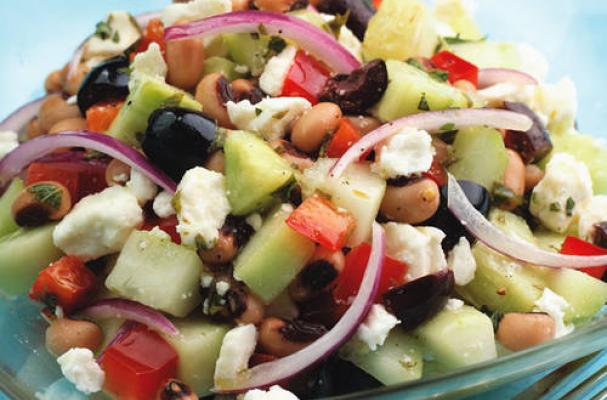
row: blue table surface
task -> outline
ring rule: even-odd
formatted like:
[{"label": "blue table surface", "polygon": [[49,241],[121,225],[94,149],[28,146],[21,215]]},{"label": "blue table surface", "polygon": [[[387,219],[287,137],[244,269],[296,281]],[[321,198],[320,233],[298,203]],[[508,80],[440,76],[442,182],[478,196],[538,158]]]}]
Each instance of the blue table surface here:
[{"label": "blue table surface", "polygon": [[[605,95],[607,84],[605,53],[607,49],[607,1],[545,0],[511,0],[507,2],[496,0],[482,0],[478,18],[481,26],[491,39],[497,39],[529,42],[543,52],[550,62],[549,80],[555,80],[565,75],[571,76],[577,86],[579,103],[578,122],[581,131],[607,137],[604,118],[607,110]],[[169,0],[108,0],[83,2],[79,0],[30,0],[8,1],[0,1],[0,13],[2,20],[0,27],[0,52],[2,59],[0,66],[0,87],[4,91],[0,98],[0,120],[24,102],[43,94],[42,84],[49,71],[62,67],[73,50],[107,12],[114,10],[125,10],[135,13],[161,9]],[[474,398],[511,398],[537,380],[541,376],[533,376]],[[7,398],[0,393],[0,400]]]}]

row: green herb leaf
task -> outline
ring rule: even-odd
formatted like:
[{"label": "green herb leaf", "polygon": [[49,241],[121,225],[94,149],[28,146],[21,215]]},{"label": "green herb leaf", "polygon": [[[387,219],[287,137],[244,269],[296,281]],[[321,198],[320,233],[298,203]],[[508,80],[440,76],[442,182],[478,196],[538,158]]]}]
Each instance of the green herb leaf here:
[{"label": "green herb leaf", "polygon": [[455,127],[454,123],[447,123],[443,125],[439,128],[442,131],[453,131]]},{"label": "green herb leaf", "polygon": [[487,39],[487,35],[479,39],[467,39],[461,38],[461,36],[458,32],[456,36],[449,37],[447,36],[441,38],[448,44],[453,44],[472,43],[476,43],[485,41]]},{"label": "green herb leaf", "polygon": [[566,201],[566,215],[570,217],[573,215],[573,210],[575,206],[575,201],[570,197],[568,197]]},{"label": "green herb leaf", "polygon": [[560,203],[556,202],[554,202],[549,205],[549,210],[552,212],[560,212],[562,209]]},{"label": "green herb leaf", "polygon": [[263,110],[259,108],[258,109],[256,106],[255,111],[256,116],[258,116],[262,114]]},{"label": "green herb leaf", "polygon": [[112,31],[111,27],[108,22],[104,21],[101,21],[96,24],[96,29],[94,35],[99,37],[103,40],[105,40],[111,37],[112,35]]},{"label": "green herb leaf", "polygon": [[418,104],[418,110],[423,111],[430,111],[430,108],[426,98],[426,94],[424,93],[422,93],[422,95]]},{"label": "green herb leaf", "polygon": [[434,69],[427,72],[433,78],[441,82],[445,82],[447,81],[449,77],[449,73],[445,71],[438,69]]},{"label": "green herb leaf", "polygon": [[269,41],[268,46],[269,50],[277,54],[281,52],[286,48],[287,44],[285,40],[277,36],[272,36]]},{"label": "green herb leaf", "polygon": [[45,183],[41,183],[39,184],[35,184],[28,188],[28,192],[31,193],[36,200],[47,205],[48,205],[54,209],[59,209],[62,199],[62,190],[57,186],[53,184]]},{"label": "green herb leaf", "polygon": [[345,26],[350,16],[350,10],[348,9],[345,14],[340,14],[336,15],[334,19],[328,23],[328,26],[332,34],[337,38],[339,37],[340,33],[342,27]]},{"label": "green herb leaf", "polygon": [[425,69],[422,64],[418,59],[414,58],[410,58],[406,60],[406,63],[410,65],[423,71],[425,71]]},{"label": "green herb leaf", "polygon": [[118,43],[120,40],[119,32],[117,31],[115,31],[112,37],[112,40],[114,43]]},{"label": "green herb leaf", "polygon": [[263,25],[265,24],[259,24],[258,29],[259,34],[263,35],[267,35],[268,33],[267,28]]}]

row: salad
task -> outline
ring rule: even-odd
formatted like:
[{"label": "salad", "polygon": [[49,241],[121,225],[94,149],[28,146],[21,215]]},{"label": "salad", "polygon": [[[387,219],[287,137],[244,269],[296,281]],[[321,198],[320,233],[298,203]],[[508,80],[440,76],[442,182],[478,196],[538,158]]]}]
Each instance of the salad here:
[{"label": "salad", "polygon": [[417,0],[232,0],[196,0],[170,4],[160,12],[134,16],[117,10],[100,21],[63,68],[49,73],[44,85],[48,95],[22,107],[0,124],[0,291],[6,296],[27,295],[38,303],[48,326],[44,336],[66,379],[87,396],[102,391],[116,399],[194,399],[226,395],[246,400],[318,398],[415,380],[487,361],[565,336],[594,317],[607,301],[607,177],[604,166],[607,148],[591,137],[577,132],[575,86],[567,77],[553,84],[544,81],[548,64],[530,45],[493,41],[482,35],[462,0],[438,0],[432,8]]}]

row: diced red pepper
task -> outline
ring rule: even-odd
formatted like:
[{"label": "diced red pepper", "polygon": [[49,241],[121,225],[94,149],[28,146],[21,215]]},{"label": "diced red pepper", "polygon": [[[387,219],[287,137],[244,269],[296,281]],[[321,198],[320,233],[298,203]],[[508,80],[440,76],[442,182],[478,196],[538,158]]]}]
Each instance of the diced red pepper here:
[{"label": "diced red pepper", "polygon": [[343,248],[350,233],[354,228],[356,222],[353,216],[346,210],[339,210],[328,200],[320,196],[315,195],[306,199],[286,220],[286,224],[294,230],[332,251],[337,251]]},{"label": "diced red pepper", "polygon": [[76,202],[87,195],[100,192],[107,187],[105,176],[105,172],[107,165],[106,161],[94,160],[76,159],[72,161],[44,161],[31,163],[28,168],[26,176],[26,185],[44,181],[52,181],[60,183],[68,189],[72,198]]},{"label": "diced red pepper", "polygon": [[164,383],[169,379],[176,377],[178,360],[178,356],[174,348],[157,333],[140,324],[138,324],[119,337],[106,348],[100,360],[100,364],[105,373],[105,389],[121,400],[147,400],[154,399]]},{"label": "diced red pepper", "polygon": [[149,21],[143,33],[142,37],[136,50],[130,56],[131,61],[133,60],[136,54],[142,52],[146,51],[151,43],[157,43],[161,50],[163,56],[165,55],[166,45],[164,38],[164,26],[162,22],[159,18],[154,18]]},{"label": "diced red pepper", "polygon": [[446,184],[448,179],[447,174],[446,168],[441,163],[434,159],[431,165],[430,169],[422,174],[423,175],[435,181],[438,186],[442,186]]},{"label": "diced red pepper", "polygon": [[163,231],[170,235],[172,241],[177,244],[181,244],[181,238],[179,234],[176,229],[178,222],[177,217],[175,215],[165,218],[160,218],[156,216],[146,216],[146,217],[142,230],[149,231],[157,226]]},{"label": "diced red pepper", "polygon": [[372,3],[374,7],[376,10],[379,9],[380,6],[382,2],[382,0],[372,0]]},{"label": "diced red pepper", "polygon": [[[602,248],[573,236],[567,236],[561,247],[560,254],[586,256],[599,256],[607,254],[607,249]],[[607,266],[601,266],[597,267],[582,268],[579,270],[589,275],[595,277],[593,278],[601,279],[607,270]]]},{"label": "diced red pepper", "polygon": [[86,121],[88,130],[95,132],[104,132],[108,130],[111,124],[120,110],[124,102],[122,101],[118,101],[116,102],[105,102],[93,105],[86,112]]},{"label": "diced red pepper", "polygon": [[319,102],[317,97],[324,87],[330,75],[328,69],[321,63],[301,50],[296,55],[294,62],[289,71],[283,85],[281,96],[292,97],[304,97],[314,105]]},{"label": "diced red pepper", "polygon": [[351,123],[349,119],[344,117],[340,121],[338,128],[335,132],[330,141],[326,151],[328,157],[335,158],[339,158],[355,143],[359,140],[362,136],[356,127]]},{"label": "diced red pepper", "polygon": [[[336,300],[341,303],[349,303],[356,295],[360,286],[371,251],[371,247],[368,243],[363,243],[350,251],[347,255],[345,267],[338,277],[335,289],[333,293]],[[384,293],[390,289],[405,283],[405,275],[408,268],[406,264],[387,256],[385,256],[384,263],[378,291],[375,300],[381,302]]]},{"label": "diced red pepper", "polygon": [[92,296],[97,285],[97,279],[95,275],[79,258],[72,256],[64,256],[40,272],[33,285],[29,293],[29,297],[34,300],[42,302],[52,307],[59,306],[68,314],[77,309],[85,306]]},{"label": "diced red pepper", "polygon": [[448,51],[441,51],[433,56],[431,60],[437,68],[448,72],[448,78],[449,82],[453,83],[459,80],[466,80],[472,83],[476,87],[478,84],[478,67]]}]

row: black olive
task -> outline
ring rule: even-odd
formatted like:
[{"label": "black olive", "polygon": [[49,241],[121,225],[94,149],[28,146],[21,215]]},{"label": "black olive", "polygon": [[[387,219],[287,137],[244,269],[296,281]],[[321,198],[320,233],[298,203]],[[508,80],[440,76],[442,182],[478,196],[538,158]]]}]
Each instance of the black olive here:
[{"label": "black olive", "polygon": [[594,226],[593,239],[594,244],[603,248],[607,248],[607,221],[603,221],[595,224]]},{"label": "black olive", "polygon": [[319,11],[335,15],[345,15],[349,10],[349,17],[346,23],[346,25],[355,35],[359,40],[363,40],[369,21],[374,13],[373,9],[371,7],[366,1],[356,0],[321,0],[317,6]]},{"label": "black olive", "polygon": [[[447,235],[442,242],[442,246],[445,251],[451,250],[457,243],[461,236],[466,236],[471,243],[474,239],[456,217],[451,213],[447,207],[448,189],[448,185],[443,185],[440,189],[441,196],[440,205],[434,216],[421,225],[433,226],[442,230]],[[461,180],[457,182],[459,183],[466,196],[475,208],[485,216],[487,216],[490,208],[490,194],[484,187],[471,181]]]},{"label": "black olive", "polygon": [[180,181],[185,172],[194,167],[203,165],[208,157],[211,146],[216,136],[217,127],[214,121],[200,113],[177,107],[169,107],[155,110],[150,116],[147,129],[142,142],[142,148],[144,152],[151,161],[168,175],[176,181]]},{"label": "black olive", "polygon": [[536,113],[531,110],[528,106],[522,103],[504,102],[504,108],[508,110],[526,115],[533,121],[531,128],[525,132],[521,131],[507,131],[504,140],[505,146],[519,153],[526,164],[540,160],[552,150],[553,146],[548,132],[545,126]]},{"label": "black olive", "polygon": [[77,94],[77,104],[83,116],[87,109],[93,105],[102,101],[115,100],[125,98],[129,93],[128,83],[129,79],[128,69],[129,65],[129,60],[124,56],[119,56],[108,59],[91,70],[85,78]]},{"label": "black olive", "polygon": [[327,328],[321,324],[296,319],[291,321],[286,321],[285,326],[280,329],[280,332],[287,340],[295,342],[310,342],[314,341],[322,336],[327,332]]}]

